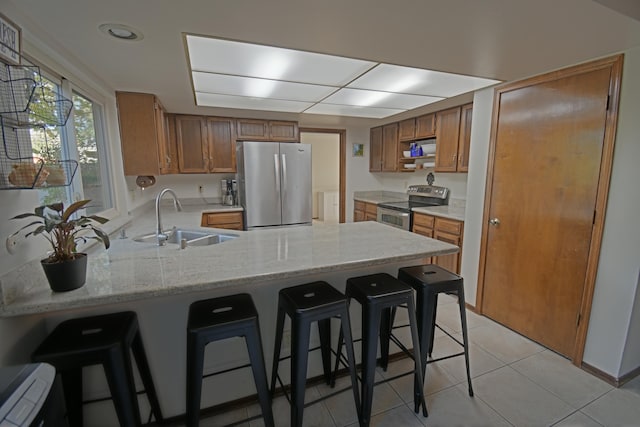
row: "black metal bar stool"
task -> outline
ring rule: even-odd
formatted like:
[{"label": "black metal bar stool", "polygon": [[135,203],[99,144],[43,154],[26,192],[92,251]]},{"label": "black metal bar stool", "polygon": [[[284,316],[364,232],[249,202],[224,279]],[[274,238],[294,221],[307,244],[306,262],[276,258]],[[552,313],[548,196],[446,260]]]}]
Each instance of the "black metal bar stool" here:
[{"label": "black metal bar stool", "polygon": [[157,422],[162,422],[163,418],[140,334],[137,317],[133,311],[109,314],[68,320],[59,324],[40,345],[32,355],[33,362],[47,362],[54,366],[61,375],[69,422],[72,427],[83,425],[82,368],[86,366],[101,364],[105,372],[120,425],[125,426],[137,426],[141,424],[130,354],[133,353],[151,408],[149,419],[154,415]]},{"label": "black metal bar stool", "polygon": [[[418,331],[420,338],[421,357],[423,370],[426,378],[426,364],[438,361],[464,355],[465,359],[469,395],[473,396],[469,362],[467,325],[463,278],[435,264],[430,264],[399,268],[398,279],[416,289],[417,295],[417,305]],[[439,293],[453,294],[457,296],[463,337],[463,342],[461,342],[436,324],[437,302]],[[464,351],[435,359],[427,360],[432,353],[435,328],[436,326],[452,339],[463,347]],[[393,323],[393,317],[390,322]]]},{"label": "black metal bar stool", "polygon": [[[421,385],[423,381],[422,366],[418,361],[420,357],[420,350],[415,312],[412,311],[414,306],[413,293],[412,289],[389,274],[380,273],[347,279],[346,294],[348,299],[355,299],[362,305],[362,375],[361,388],[362,406],[361,425],[368,427],[371,415],[375,371],[378,339],[382,324],[381,320],[390,309],[399,305],[406,304],[409,308],[409,315],[413,347],[413,355],[406,349],[403,349],[416,361],[414,370],[380,382],[386,382],[408,374],[414,374],[415,381],[414,396],[414,409],[417,414],[422,405],[424,417],[428,415]],[[342,335],[339,340],[338,354],[341,354]],[[335,366],[336,372],[340,362],[339,357]]]},{"label": "black metal bar stool", "polygon": [[[270,396],[267,380],[257,311],[250,295],[246,294],[238,294],[228,296],[197,301],[190,305],[187,329],[187,381],[186,400],[187,426],[198,426],[199,419],[202,379],[208,377],[251,366],[258,396],[262,411],[262,416],[266,426],[274,427]],[[250,363],[223,371],[211,373],[203,376],[204,353],[206,345],[212,342],[235,337],[245,337]]]},{"label": "black metal bar stool", "polygon": [[[347,302],[345,295],[327,283],[319,281],[282,289],[279,293],[276,333],[271,384],[271,394],[275,393],[276,379],[284,387],[278,375],[279,362],[287,358],[280,358],[280,354],[285,318],[285,314],[290,317],[292,326],[291,341],[291,399],[287,394],[291,407],[291,427],[302,427],[308,356],[308,352],[319,348],[309,349],[311,322],[317,322],[318,326],[325,382],[331,384],[331,359],[330,324],[331,318],[338,316],[341,320],[341,333],[346,339],[348,365],[352,381],[352,389],[358,415],[360,417],[360,402],[357,387],[355,364]],[[334,393],[309,403],[308,406],[338,393]]]}]

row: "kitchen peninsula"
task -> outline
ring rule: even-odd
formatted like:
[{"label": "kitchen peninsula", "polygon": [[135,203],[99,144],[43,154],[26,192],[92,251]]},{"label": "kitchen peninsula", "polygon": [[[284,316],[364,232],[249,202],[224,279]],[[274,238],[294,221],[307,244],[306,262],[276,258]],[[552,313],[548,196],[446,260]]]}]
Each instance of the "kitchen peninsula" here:
[{"label": "kitchen peninsula", "polygon": [[[7,317],[36,315],[45,317],[48,330],[66,318],[126,310],[136,310],[163,411],[168,417],[184,413],[185,333],[188,306],[193,301],[246,291],[252,295],[258,309],[266,360],[269,367],[272,351],[278,290],[284,287],[323,279],[342,291],[348,277],[384,271],[396,275],[398,267],[418,264],[427,257],[458,252],[456,246],[373,222],[268,229],[248,232],[224,230],[218,232],[238,235],[235,239],[210,246],[181,249],[175,243],[162,246],[114,237],[109,251],[97,247],[90,251],[87,284],[76,291],[55,294],[50,291],[37,260],[0,277],[3,294],[0,316]],[[255,393],[249,372],[238,371],[223,387],[212,385],[203,390],[203,407]],[[209,370],[235,365],[235,359],[246,359],[243,341],[212,343],[207,349],[205,368]],[[198,230],[203,210],[191,207],[180,213],[173,212],[173,208],[163,208],[163,224]],[[150,211],[133,221],[126,231],[129,237],[152,232],[155,224],[154,214]],[[352,307],[353,336],[360,336],[359,308]],[[318,375],[319,362],[311,357],[309,375]]]}]

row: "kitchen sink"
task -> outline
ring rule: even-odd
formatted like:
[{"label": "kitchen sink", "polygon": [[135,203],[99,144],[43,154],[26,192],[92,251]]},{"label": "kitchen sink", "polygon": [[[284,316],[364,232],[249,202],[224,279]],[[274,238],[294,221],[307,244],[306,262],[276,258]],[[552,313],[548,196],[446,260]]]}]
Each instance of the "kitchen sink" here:
[{"label": "kitchen sink", "polygon": [[[222,234],[204,231],[174,228],[163,232],[168,237],[166,243],[180,244],[184,239],[187,246],[207,246],[220,243],[237,238],[239,236],[232,234]],[[157,236],[155,232],[143,235],[132,238],[135,242],[146,243],[152,243],[157,244]]]}]

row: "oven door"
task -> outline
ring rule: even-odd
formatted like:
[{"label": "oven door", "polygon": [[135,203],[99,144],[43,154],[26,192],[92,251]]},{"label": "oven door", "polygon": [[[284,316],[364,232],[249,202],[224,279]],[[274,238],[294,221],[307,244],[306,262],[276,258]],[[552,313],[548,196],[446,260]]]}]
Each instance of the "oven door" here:
[{"label": "oven door", "polygon": [[398,228],[409,231],[410,229],[410,219],[411,213],[409,212],[390,209],[378,206],[377,211],[377,222],[378,222]]}]

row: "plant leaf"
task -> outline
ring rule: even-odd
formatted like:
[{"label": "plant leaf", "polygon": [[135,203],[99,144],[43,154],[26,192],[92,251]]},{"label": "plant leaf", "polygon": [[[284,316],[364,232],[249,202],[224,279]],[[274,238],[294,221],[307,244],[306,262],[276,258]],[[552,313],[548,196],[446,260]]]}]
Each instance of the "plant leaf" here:
[{"label": "plant leaf", "polygon": [[91,201],[87,199],[86,200],[82,200],[75,202],[66,209],[62,215],[62,221],[67,221],[70,216],[77,211],[82,208],[88,203]]}]

